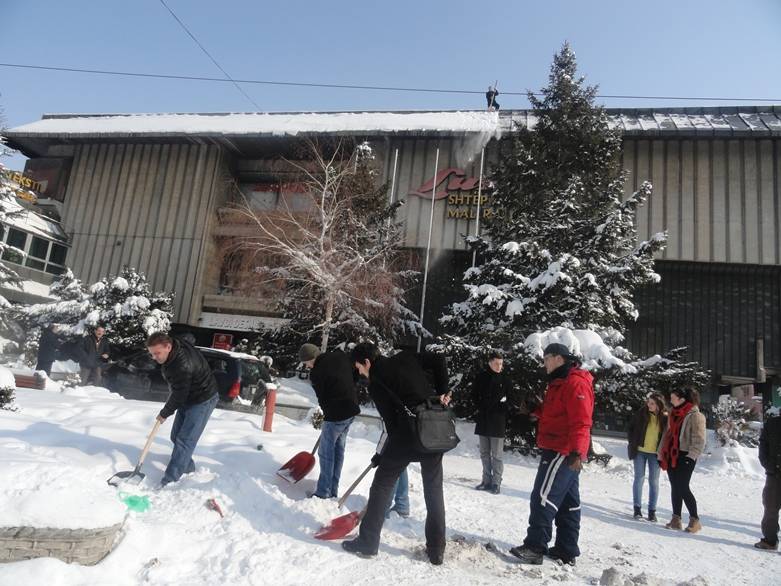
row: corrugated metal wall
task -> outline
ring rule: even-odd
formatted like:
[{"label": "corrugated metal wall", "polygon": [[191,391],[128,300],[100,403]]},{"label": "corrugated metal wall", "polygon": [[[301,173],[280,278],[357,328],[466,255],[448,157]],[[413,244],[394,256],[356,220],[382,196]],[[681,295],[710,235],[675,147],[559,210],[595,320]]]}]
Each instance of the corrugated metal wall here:
[{"label": "corrugated metal wall", "polygon": [[[407,247],[425,248],[427,244],[431,206],[431,199],[409,194],[434,176],[436,149],[440,148],[438,170],[443,170],[452,167],[463,169],[469,177],[478,177],[480,168],[480,149],[475,140],[464,137],[458,138],[435,138],[412,137],[405,139],[391,139],[385,159],[385,180],[391,183],[395,156],[395,149],[399,149],[394,200],[403,199],[407,202],[401,212],[404,224],[404,242]],[[465,250],[463,235],[475,233],[475,220],[447,217],[448,199],[442,199],[435,202],[432,236],[432,248],[436,250],[448,249]],[[489,156],[497,149],[486,149],[485,173],[489,166]]]},{"label": "corrugated metal wall", "polygon": [[199,273],[203,263],[204,236],[214,215],[216,187],[222,165],[222,154],[216,146],[180,144],[84,144],[77,148],[68,187],[63,225],[73,240],[67,261],[77,276],[86,282],[93,282],[104,276],[116,273],[126,264],[146,273],[154,290],[175,291],[175,321],[188,322],[200,308],[200,290]]},{"label": "corrugated metal wall", "polygon": [[669,243],[662,259],[757,264],[781,264],[781,219],[779,175],[781,167],[778,139],[686,139],[666,138],[662,139],[624,139],[623,162],[630,175],[626,188],[627,194],[636,189],[643,180],[651,180],[655,194],[647,205],[640,209],[638,216],[638,236],[644,239],[654,233],[668,229]]},{"label": "corrugated metal wall", "polygon": [[756,377],[756,339],[764,338],[764,362],[769,367],[781,367],[781,267],[659,261],[656,269],[662,277],[661,283],[641,290],[635,295],[640,317],[631,327],[627,337],[628,348],[643,357],[681,346],[689,346],[689,359],[698,361],[719,376]]}]

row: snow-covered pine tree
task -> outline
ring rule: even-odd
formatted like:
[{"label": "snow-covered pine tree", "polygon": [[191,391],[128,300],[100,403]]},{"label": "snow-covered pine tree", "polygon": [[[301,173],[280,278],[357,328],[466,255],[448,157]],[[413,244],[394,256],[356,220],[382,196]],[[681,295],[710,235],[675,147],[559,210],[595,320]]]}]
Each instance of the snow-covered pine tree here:
[{"label": "snow-covered pine tree", "polygon": [[[597,87],[587,86],[577,74],[575,55],[567,44],[554,57],[547,86],[541,90],[542,98],[529,94],[535,127],[520,127],[511,136],[492,172],[495,217],[486,224],[485,238],[469,239],[482,263],[466,272],[463,280],[468,298],[451,306],[440,321],[447,330],[439,346],[454,358],[451,362],[458,378],[469,381],[488,350],[496,347],[505,351],[507,370],[519,390],[538,392],[543,386],[538,356],[531,354],[524,343],[531,334],[559,328],[595,332],[609,350],[593,364],[598,369],[631,362],[633,357],[620,346],[627,324],[638,317],[632,294],[639,287],[658,282],[659,276],[653,271],[653,256],[665,246],[666,236],[661,233],[639,243],[634,223],[637,210],[653,192],[648,182],[628,198],[623,193],[626,174],[620,168],[620,135],[609,127],[606,112],[594,103]],[[468,397],[463,394],[456,399],[468,403]]]},{"label": "snow-covered pine tree", "polygon": [[144,275],[131,267],[124,267],[120,274],[106,277],[95,283],[85,291],[81,283],[69,269],[52,284],[50,291],[55,300],[49,303],[37,304],[21,308],[19,315],[28,328],[40,328],[52,324],[57,324],[57,334],[64,340],[66,349],[89,329],[104,323],[112,346],[122,353],[143,348],[147,335],[154,331],[168,331],[172,314],[173,294],[165,292],[153,292],[149,286]]},{"label": "snow-covered pine tree", "polygon": [[144,274],[131,267],[124,267],[119,274],[102,279],[89,288],[90,312],[84,317],[83,324],[91,328],[104,323],[112,347],[124,352],[143,348],[148,335],[157,331],[169,331],[173,309],[173,294],[165,292],[155,292],[151,290]]},{"label": "snow-covered pine tree", "polygon": [[[20,207],[16,199],[17,192],[23,190],[6,176],[6,169],[1,159],[11,155],[12,151],[6,146],[6,142],[2,133],[3,121],[2,111],[0,109],[0,225],[6,225],[7,221],[20,213]],[[0,286],[21,285],[21,280],[18,274],[2,260],[7,251],[16,250],[0,241]],[[5,297],[0,294],[0,337],[7,333],[13,327],[11,305]]]}]

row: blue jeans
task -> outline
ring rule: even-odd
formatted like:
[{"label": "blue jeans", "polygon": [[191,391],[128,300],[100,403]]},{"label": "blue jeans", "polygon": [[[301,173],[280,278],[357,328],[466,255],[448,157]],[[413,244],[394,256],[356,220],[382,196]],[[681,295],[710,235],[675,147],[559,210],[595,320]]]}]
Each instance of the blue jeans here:
[{"label": "blue jeans", "polygon": [[540,462],[532,493],[530,497],[530,508],[529,525],[524,543],[530,550],[540,553],[546,553],[552,534],[553,520],[556,524],[555,548],[566,557],[574,558],[580,555],[578,543],[581,513],[581,507],[579,495],[579,472],[572,471],[567,465],[565,456],[550,450],[543,450],[540,457]]},{"label": "blue jeans", "polygon": [[338,497],[338,488],[344,457],[347,435],[354,417],[345,420],[333,422],[325,420],[322,425],[318,453],[320,468],[320,474],[314,495],[321,498]]},{"label": "blue jeans", "polygon": [[660,469],[656,453],[649,453],[638,451],[636,456],[633,461],[634,465],[633,500],[634,507],[641,507],[646,464],[648,468],[649,497],[648,506],[649,511],[655,511],[657,503],[659,480],[659,471]]},{"label": "blue jeans", "polygon": [[195,465],[192,459],[192,455],[199,439],[219,398],[217,394],[212,398],[199,404],[181,408],[177,410],[171,432],[170,438],[174,445],[171,457],[162,480],[162,485],[178,481],[182,475],[195,471]]},{"label": "blue jeans", "polygon": [[404,516],[409,515],[410,511],[409,494],[409,485],[407,468],[404,468],[397,481],[394,490],[394,496],[393,501],[388,503],[388,506],[385,515],[385,519],[389,518],[391,510],[396,510],[399,514]]}]

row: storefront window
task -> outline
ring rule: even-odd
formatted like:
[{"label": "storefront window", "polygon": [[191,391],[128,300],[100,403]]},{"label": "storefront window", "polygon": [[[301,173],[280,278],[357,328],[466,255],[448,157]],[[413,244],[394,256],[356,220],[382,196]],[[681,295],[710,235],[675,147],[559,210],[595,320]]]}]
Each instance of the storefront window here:
[{"label": "storefront window", "polygon": [[67,252],[67,248],[61,245],[52,243],[51,248],[49,255],[49,262],[54,263],[60,265],[65,265],[65,263]]},{"label": "storefront window", "polygon": [[32,242],[30,248],[29,255],[38,259],[46,260],[49,245],[49,241],[38,237],[32,236]]},{"label": "storefront window", "polygon": [[[24,232],[13,228],[9,228],[6,244],[24,251],[26,244],[28,235]],[[17,264],[21,264],[24,257],[24,254],[9,248],[4,251],[2,258],[9,261]]]}]

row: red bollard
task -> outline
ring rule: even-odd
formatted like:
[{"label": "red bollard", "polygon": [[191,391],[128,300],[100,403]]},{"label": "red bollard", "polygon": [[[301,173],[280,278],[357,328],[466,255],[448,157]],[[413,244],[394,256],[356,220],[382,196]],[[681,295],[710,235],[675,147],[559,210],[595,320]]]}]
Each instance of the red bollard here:
[{"label": "red bollard", "polygon": [[269,385],[265,401],[265,411],[263,421],[263,432],[272,432],[272,424],[276,401],[277,390],[276,386]]}]

